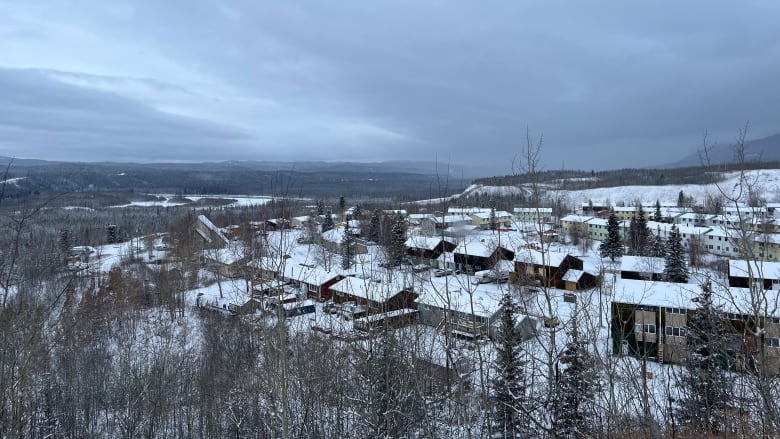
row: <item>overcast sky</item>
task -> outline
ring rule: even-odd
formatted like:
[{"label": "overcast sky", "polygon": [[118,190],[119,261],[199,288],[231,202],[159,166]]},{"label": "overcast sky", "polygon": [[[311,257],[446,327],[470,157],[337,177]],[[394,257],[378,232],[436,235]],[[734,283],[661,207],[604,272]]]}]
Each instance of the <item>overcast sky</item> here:
[{"label": "overcast sky", "polygon": [[748,120],[752,139],[780,132],[780,1],[603,2],[410,0],[376,1],[354,0],[293,2],[175,0],[29,2],[0,1],[0,155],[63,160],[168,161],[237,160],[358,160],[416,159],[489,164],[508,172],[512,158],[522,150],[527,126],[535,137],[542,135],[544,167],[596,169],[669,163],[696,149],[705,130],[713,138],[727,143]]}]

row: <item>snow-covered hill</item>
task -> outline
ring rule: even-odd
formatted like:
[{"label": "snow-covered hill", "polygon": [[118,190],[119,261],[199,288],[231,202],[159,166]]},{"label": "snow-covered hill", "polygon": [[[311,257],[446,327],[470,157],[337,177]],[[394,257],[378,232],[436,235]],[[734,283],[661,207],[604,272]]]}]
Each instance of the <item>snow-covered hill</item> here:
[{"label": "snow-covered hill", "polygon": [[[676,202],[680,191],[687,197],[693,197],[696,202],[703,202],[708,195],[717,196],[721,191],[726,194],[738,196],[746,203],[748,195],[744,185],[740,186],[740,173],[736,172],[726,173],[726,178],[717,184],[699,185],[634,186],[624,186],[579,190],[558,190],[552,185],[543,185],[543,190],[550,196],[562,199],[566,205],[574,207],[586,203],[590,200],[602,202],[608,200],[614,203],[624,203],[629,204],[637,200],[646,203],[653,203],[657,200],[664,202]],[[757,194],[767,202],[780,202],[780,169],[763,169],[746,171],[743,181],[753,185]],[[461,193],[445,199],[421,200],[416,203],[427,204],[449,201],[471,195],[482,194],[486,195],[503,196],[516,194],[528,196],[531,192],[527,187],[507,186],[490,186],[479,184],[473,184]]]},{"label": "snow-covered hill", "polygon": [[[675,202],[678,198],[679,192],[683,191],[686,197],[692,197],[698,202],[702,202],[709,195],[718,195],[720,191],[729,195],[740,196],[746,203],[748,194],[746,189],[740,193],[740,175],[737,171],[727,174],[725,179],[717,184],[701,185],[636,186],[624,186],[560,192],[566,199],[569,205],[578,206],[591,200],[596,201],[610,200],[614,203],[623,202],[627,204],[637,200],[645,203],[659,201]],[[767,202],[780,202],[780,169],[747,170],[744,180],[754,186],[760,196]]]}]

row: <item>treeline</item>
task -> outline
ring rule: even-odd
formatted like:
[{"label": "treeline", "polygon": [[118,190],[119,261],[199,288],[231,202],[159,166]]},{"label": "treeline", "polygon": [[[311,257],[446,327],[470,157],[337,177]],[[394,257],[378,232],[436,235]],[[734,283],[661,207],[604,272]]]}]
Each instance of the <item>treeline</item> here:
[{"label": "treeline", "polygon": [[[341,196],[395,199],[402,193],[405,199],[415,199],[442,196],[440,187],[434,194],[433,189],[436,178],[428,174],[393,172],[372,172],[343,170],[337,171],[299,172],[294,170],[284,171],[263,171],[223,165],[214,170],[205,164],[199,169],[160,169],[153,167],[145,168],[137,165],[124,169],[116,165],[63,164],[9,169],[8,179],[20,178],[4,186],[6,200],[42,199],[48,194],[60,193],[125,192],[145,192],[187,195],[232,194],[248,194],[291,197],[336,197]],[[468,182],[450,182],[445,195],[460,192]]]},{"label": "treeline", "polygon": [[[565,190],[577,190],[630,185],[648,185],[652,186],[669,185],[700,184],[711,184],[722,180],[723,173],[742,170],[763,169],[771,169],[780,168],[780,162],[756,162],[740,164],[726,164],[713,167],[689,167],[669,169],[635,168],[628,168],[604,171],[583,171],[554,170],[539,172],[533,176],[536,181],[555,188]],[[480,178],[473,183],[494,186],[513,186],[531,184],[531,176],[523,174]]]}]

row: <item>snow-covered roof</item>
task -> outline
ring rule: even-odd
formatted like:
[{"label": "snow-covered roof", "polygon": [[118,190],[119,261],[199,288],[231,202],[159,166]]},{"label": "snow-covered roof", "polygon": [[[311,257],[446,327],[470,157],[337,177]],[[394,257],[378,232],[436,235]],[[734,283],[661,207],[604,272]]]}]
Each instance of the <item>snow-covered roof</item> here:
[{"label": "snow-covered roof", "polygon": [[452,285],[446,285],[442,282],[433,281],[414,291],[420,294],[416,301],[418,304],[441,309],[447,309],[466,314],[472,314],[479,317],[489,318],[501,309],[500,301],[503,293],[493,284],[482,284],[473,288],[470,292],[463,288]]},{"label": "snow-covered roof", "polygon": [[[490,211],[486,212],[475,212],[471,214],[473,216],[484,220],[485,219],[490,219],[491,213]],[[504,211],[496,211],[495,213],[495,217],[498,218],[504,218],[513,216],[508,212]]]},{"label": "snow-covered roof", "polygon": [[436,223],[471,223],[473,219],[469,216],[465,215],[447,215],[442,218],[441,216],[432,216],[428,218]]},{"label": "snow-covered roof", "polygon": [[608,224],[608,220],[599,218],[592,218],[591,220],[587,221],[587,225],[589,226],[593,225],[594,226],[607,226]]},{"label": "snow-covered roof", "polygon": [[[750,261],[750,266],[754,279],[780,279],[780,262]],[[748,263],[744,260],[729,259],[729,276],[748,277]]]},{"label": "snow-covered roof", "polygon": [[538,208],[532,207],[528,207],[530,208],[514,208],[513,211],[515,213],[552,213],[553,208],[549,207],[542,207]]},{"label": "snow-covered roof", "polygon": [[489,257],[493,255],[496,249],[500,247],[506,249],[503,245],[499,247],[498,243],[490,239],[480,238],[482,239],[471,239],[460,243],[453,251],[453,253],[479,257]]},{"label": "snow-covered roof", "polygon": [[447,212],[457,214],[464,215],[482,212],[488,212],[492,209],[487,208],[473,207],[450,207]]},{"label": "snow-covered roof", "polygon": [[567,270],[562,279],[563,281],[570,282],[578,282],[581,278],[585,272],[581,270],[574,269],[571,269]]},{"label": "snow-covered roof", "polygon": [[621,271],[625,271],[645,273],[663,273],[665,266],[665,258],[644,256],[623,256],[621,260]]},{"label": "snow-covered roof", "polygon": [[419,235],[408,237],[405,243],[405,247],[419,249],[432,250],[441,243],[442,239],[437,237],[428,237]]},{"label": "snow-covered roof", "polygon": [[246,257],[246,254],[243,248],[239,245],[230,245],[223,248],[211,250],[204,250],[203,252],[206,257],[210,259],[226,265],[230,265],[240,261]]},{"label": "snow-covered roof", "polygon": [[[669,307],[691,309],[696,309],[696,304],[691,300],[700,294],[701,286],[694,284],[684,284],[667,282],[617,279],[614,286],[614,302],[653,306]],[[751,314],[750,293],[749,289],[729,287],[716,283],[711,283],[713,294],[713,303],[724,312],[743,314]],[[778,316],[779,298],[775,296],[767,308],[771,317]]]},{"label": "snow-covered roof", "polygon": [[306,265],[298,263],[286,263],[284,267],[284,276],[288,279],[304,282],[311,285],[321,285],[339,275],[337,272],[325,270],[323,267],[314,265]]},{"label": "snow-covered roof", "polygon": [[593,217],[589,216],[578,215],[574,214],[564,216],[561,220],[563,222],[571,222],[584,223],[594,219]]},{"label": "snow-covered roof", "polygon": [[[337,282],[330,287],[332,291],[349,295],[365,299],[371,301],[382,303],[406,289],[413,290],[414,283],[411,277],[401,275],[393,276],[379,276],[362,278],[351,276],[343,279]],[[409,279],[409,283],[405,282]]]},{"label": "snow-covered roof", "polygon": [[716,215],[708,214],[695,213],[693,212],[689,212],[680,215],[679,218],[682,219],[698,220],[700,219],[706,221],[714,217]]},{"label": "snow-covered roof", "polygon": [[334,228],[326,231],[322,233],[322,238],[327,241],[334,243],[341,243],[344,238],[344,229],[340,227],[338,228],[334,227]]},{"label": "snow-covered roof", "polygon": [[569,253],[561,252],[547,251],[543,252],[539,250],[531,249],[524,249],[517,252],[515,256],[515,260],[522,263],[557,267],[561,264],[568,254]]},{"label": "snow-covered roof", "polygon": [[[221,232],[219,228],[214,225],[205,215],[202,214],[198,216],[198,220],[206,227],[211,231],[221,240],[225,243],[229,242],[228,238]],[[202,236],[210,242],[211,240],[207,238],[201,233],[201,237]]]}]

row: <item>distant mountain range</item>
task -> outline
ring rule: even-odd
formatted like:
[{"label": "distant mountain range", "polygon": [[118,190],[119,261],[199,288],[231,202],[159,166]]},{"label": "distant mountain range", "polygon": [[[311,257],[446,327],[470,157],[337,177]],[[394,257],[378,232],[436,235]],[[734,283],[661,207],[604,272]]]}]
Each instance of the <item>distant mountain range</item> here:
[{"label": "distant mountain range", "polygon": [[478,168],[419,161],[394,161],[369,163],[353,162],[280,162],[236,161],[193,163],[121,163],[111,162],[77,163],[0,157],[0,173],[10,164],[5,196],[20,199],[33,195],[49,193],[96,191],[196,194],[247,194],[326,198],[344,196],[355,198],[367,197],[384,199],[417,198],[447,195],[465,188],[473,178],[480,176]]},{"label": "distant mountain range", "polygon": [[[780,161],[780,133],[763,138],[747,141],[745,143],[745,160],[749,162],[755,162],[759,161],[764,162]],[[736,159],[732,145],[728,144],[716,144],[709,153],[710,163],[713,165],[719,165],[727,163],[734,163]],[[675,162],[660,166],[657,168],[674,168],[694,166],[702,166],[698,151]]]}]

